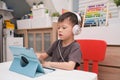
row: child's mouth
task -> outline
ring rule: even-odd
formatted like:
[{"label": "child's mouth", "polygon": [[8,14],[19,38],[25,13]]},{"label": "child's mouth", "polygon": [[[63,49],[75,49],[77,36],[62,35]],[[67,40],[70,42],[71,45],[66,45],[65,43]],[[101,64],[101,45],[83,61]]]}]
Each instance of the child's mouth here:
[{"label": "child's mouth", "polygon": [[62,36],[62,34],[59,34],[59,36]]}]

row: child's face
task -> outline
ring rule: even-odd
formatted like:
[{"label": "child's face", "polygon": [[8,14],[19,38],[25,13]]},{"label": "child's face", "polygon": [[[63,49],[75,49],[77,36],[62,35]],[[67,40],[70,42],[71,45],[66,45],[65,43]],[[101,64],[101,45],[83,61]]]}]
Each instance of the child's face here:
[{"label": "child's face", "polygon": [[67,19],[66,19],[62,22],[58,22],[58,35],[61,40],[65,40],[73,38],[73,34],[72,30],[73,26],[69,20]]}]

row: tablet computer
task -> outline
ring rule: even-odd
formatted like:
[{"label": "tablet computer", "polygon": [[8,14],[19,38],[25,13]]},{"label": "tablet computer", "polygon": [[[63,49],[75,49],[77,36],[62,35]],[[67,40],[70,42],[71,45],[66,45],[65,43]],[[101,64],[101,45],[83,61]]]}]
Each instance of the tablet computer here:
[{"label": "tablet computer", "polygon": [[43,68],[42,65],[38,59],[35,53],[34,52],[33,48],[27,48],[19,46],[9,46],[10,49],[12,53],[14,58],[9,70],[19,73],[32,77],[33,77],[39,76],[53,71],[56,69],[50,68]]}]

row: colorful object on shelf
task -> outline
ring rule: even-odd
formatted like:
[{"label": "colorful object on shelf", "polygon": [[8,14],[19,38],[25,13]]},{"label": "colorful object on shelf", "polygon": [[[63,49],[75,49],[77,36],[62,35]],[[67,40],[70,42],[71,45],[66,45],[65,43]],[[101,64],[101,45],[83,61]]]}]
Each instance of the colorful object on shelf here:
[{"label": "colorful object on shelf", "polygon": [[10,29],[14,30],[15,29],[15,25],[10,22],[10,20],[5,20],[6,29]]},{"label": "colorful object on shelf", "polygon": [[67,12],[71,12],[69,10],[63,9],[62,10],[62,14]]}]

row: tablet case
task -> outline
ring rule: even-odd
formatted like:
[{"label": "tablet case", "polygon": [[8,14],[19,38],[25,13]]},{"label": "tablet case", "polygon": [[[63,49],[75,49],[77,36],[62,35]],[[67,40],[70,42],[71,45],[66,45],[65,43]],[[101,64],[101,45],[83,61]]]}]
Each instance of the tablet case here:
[{"label": "tablet case", "polygon": [[[35,77],[45,74],[45,72],[42,66],[37,58],[37,57],[34,52],[33,48],[28,49],[24,47],[12,46],[9,47],[13,54],[14,58],[12,63],[9,69],[11,71],[13,71],[27,76],[35,78],[33,77]],[[50,71],[52,70],[48,71],[46,72],[52,72]]]}]

